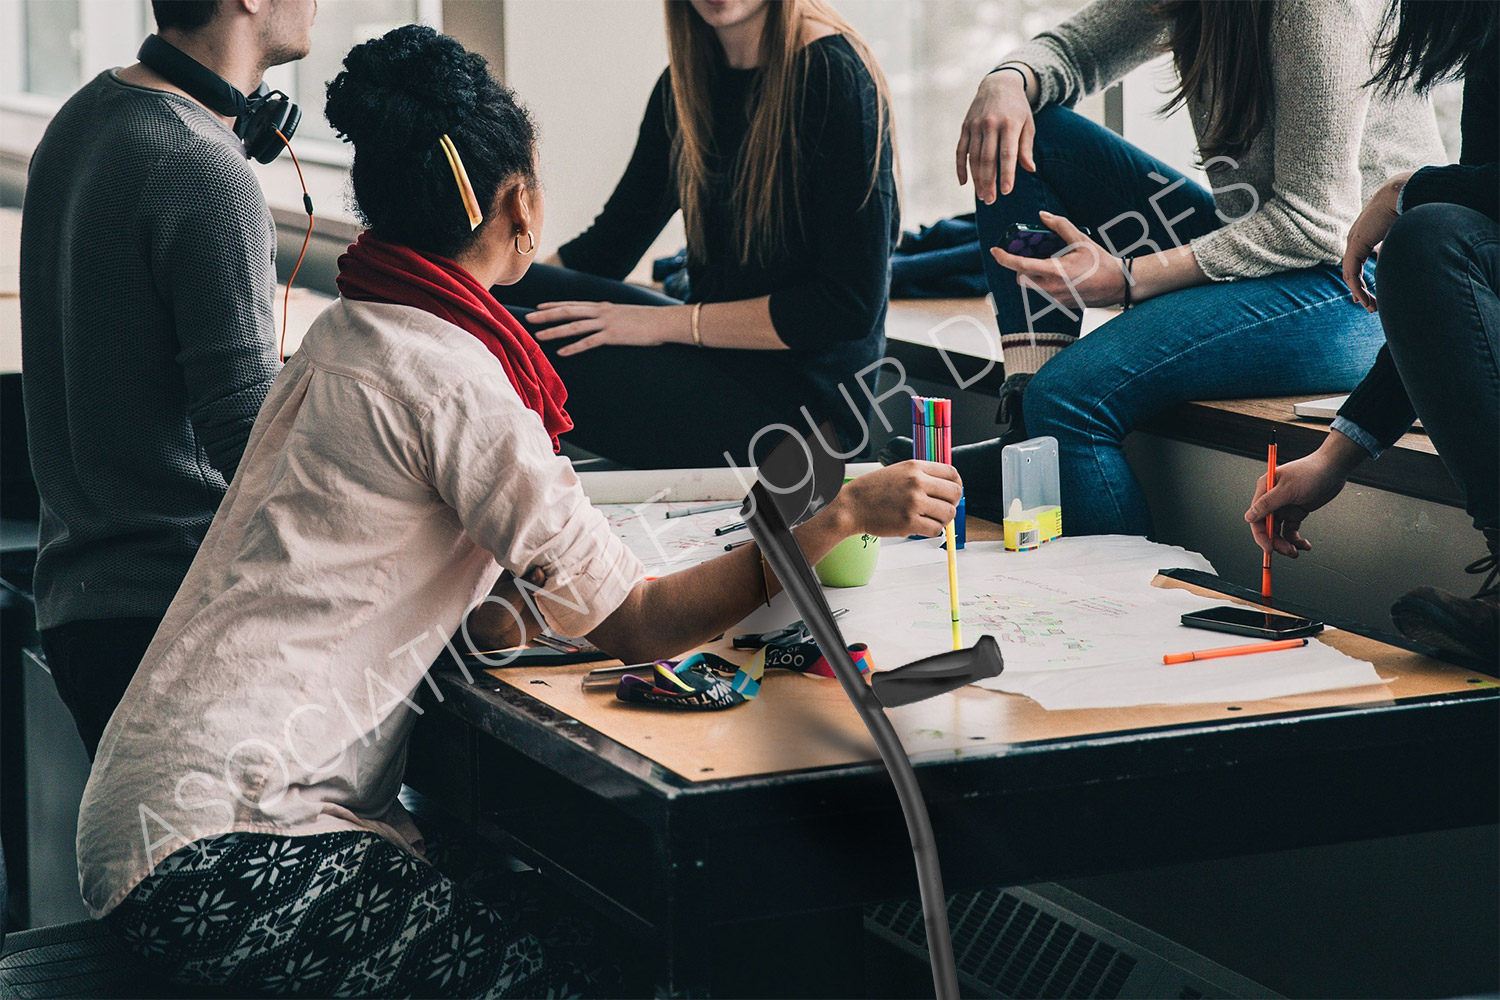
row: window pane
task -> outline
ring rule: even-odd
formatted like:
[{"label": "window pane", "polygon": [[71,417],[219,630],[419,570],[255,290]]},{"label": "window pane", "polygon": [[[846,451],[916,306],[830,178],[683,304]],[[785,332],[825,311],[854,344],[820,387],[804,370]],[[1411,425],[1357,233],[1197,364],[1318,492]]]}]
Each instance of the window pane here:
[{"label": "window pane", "polygon": [[309,56],[295,64],[293,97],[304,113],[297,135],[299,139],[336,141],[336,137],[327,123],[323,112],[326,101],[326,85],[341,69],[343,58],[354,45],[385,33],[395,27],[417,20],[417,0],[321,0],[312,34],[312,49]]},{"label": "window pane", "polygon": [[[942,217],[973,210],[972,188],[957,186],[953,155],[960,125],[981,77],[1011,49],[1074,13],[1086,0],[836,0],[836,6],[865,37],[880,62],[891,88],[902,179],[902,228],[913,229]],[[1094,118],[1103,112],[1097,99],[1077,110]]]},{"label": "window pane", "polygon": [[25,63],[24,89],[30,93],[60,97],[69,96],[81,83],[80,56],[82,42],[79,0],[23,0]]}]

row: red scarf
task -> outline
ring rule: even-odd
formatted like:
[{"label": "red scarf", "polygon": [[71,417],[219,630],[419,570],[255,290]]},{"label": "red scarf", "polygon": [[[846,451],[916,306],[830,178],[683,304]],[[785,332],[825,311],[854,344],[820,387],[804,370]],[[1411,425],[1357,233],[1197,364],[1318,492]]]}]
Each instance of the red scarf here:
[{"label": "red scarf", "polygon": [[504,307],[460,265],[447,259],[381,240],[364,231],[339,259],[337,285],[345,299],[414,306],[450,322],[476,337],[495,356],[523,403],[539,414],[557,452],[560,448],[558,436],[574,427],[563,407],[567,396],[566,388],[536,341]]}]

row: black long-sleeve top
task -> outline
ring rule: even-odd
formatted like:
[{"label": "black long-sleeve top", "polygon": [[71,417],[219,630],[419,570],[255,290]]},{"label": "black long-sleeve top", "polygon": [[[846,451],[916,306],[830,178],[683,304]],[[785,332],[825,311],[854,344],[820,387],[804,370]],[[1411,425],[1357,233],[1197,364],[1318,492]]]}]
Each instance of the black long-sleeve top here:
[{"label": "black long-sleeve top", "polygon": [[[868,420],[868,398],[852,384],[853,375],[882,356],[891,253],[899,236],[891,143],[879,127],[879,97],[874,81],[845,37],[835,34],[810,43],[800,54],[804,85],[797,131],[801,223],[789,225],[785,251],[768,263],[741,263],[732,216],[731,169],[747,133],[760,71],[734,69],[720,62],[712,78],[712,178],[705,205],[706,253],[689,255],[690,302],[725,302],[768,296],[772,324],[789,351],[737,351],[737,367],[779,401],[807,406],[817,418],[832,416],[846,445],[857,444],[862,435],[860,421],[837,391],[842,380]],[[669,74],[663,73],[651,96],[632,157],[618,185],[588,230],[558,250],[566,267],[623,280],[680,206],[671,153],[676,122]]]},{"label": "black long-sleeve top", "polygon": [[[1426,203],[1450,203],[1465,206],[1500,222],[1500,93],[1500,46],[1493,39],[1469,64],[1465,79],[1461,125],[1462,146],[1459,164],[1426,167],[1414,173],[1404,186],[1399,200],[1402,212]],[[1417,417],[1388,347],[1382,347],[1372,369],[1340,409],[1334,426],[1376,455],[1399,440]]]}]

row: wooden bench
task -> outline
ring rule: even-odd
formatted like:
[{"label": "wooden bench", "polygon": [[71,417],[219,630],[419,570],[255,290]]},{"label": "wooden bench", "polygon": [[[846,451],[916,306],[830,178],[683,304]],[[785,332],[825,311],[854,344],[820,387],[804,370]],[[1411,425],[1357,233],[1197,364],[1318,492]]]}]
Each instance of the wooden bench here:
[{"label": "wooden bench", "polygon": [[[908,377],[962,387],[962,391],[996,397],[1005,377],[992,315],[985,299],[892,300],[887,321],[887,355],[901,363]],[[1286,462],[1308,454],[1319,445],[1328,431],[1328,422],[1297,418],[1292,405],[1318,396],[1191,402],[1162,413],[1140,428],[1150,433],[1264,461],[1270,430],[1276,429],[1280,457]],[[1462,497],[1424,431],[1409,432],[1377,461],[1364,463],[1351,478],[1353,482],[1421,500],[1462,507]],[[1111,317],[1110,310],[1089,310],[1085,319],[1085,332]]]}]

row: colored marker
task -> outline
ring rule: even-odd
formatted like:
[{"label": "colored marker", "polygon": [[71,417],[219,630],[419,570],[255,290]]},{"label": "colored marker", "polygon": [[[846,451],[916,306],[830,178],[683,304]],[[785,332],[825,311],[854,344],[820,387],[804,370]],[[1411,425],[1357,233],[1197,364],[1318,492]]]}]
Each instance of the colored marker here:
[{"label": "colored marker", "polygon": [[745,521],[738,521],[730,524],[719,527],[714,530],[714,536],[722,536],[748,527]]},{"label": "colored marker", "polygon": [[[957,548],[954,522],[950,521],[944,527],[950,595],[950,609],[953,645],[954,650],[961,650],[963,646],[958,588],[956,553]],[[938,461],[951,464],[952,458],[951,399],[935,400],[939,426],[938,442],[939,446]]]},{"label": "colored marker", "polygon": [[1305,638],[1298,638],[1230,647],[1164,655],[1163,664],[1176,664],[1199,660],[1282,650],[1305,647],[1309,640]]},{"label": "colored marker", "polygon": [[[1273,548],[1272,540],[1275,538],[1274,511],[1266,516],[1267,547],[1263,555],[1263,567],[1262,590],[1263,597],[1268,599],[1272,597],[1271,564]],[[1270,440],[1268,446],[1267,473],[1267,493],[1274,488],[1277,468],[1277,447],[1274,427],[1270,433]]]},{"label": "colored marker", "polygon": [[742,546],[749,544],[754,540],[752,538],[726,544],[725,543],[724,550],[727,551],[731,551]]},{"label": "colored marker", "polygon": [[665,518],[670,519],[735,508],[742,506],[742,501],[731,501],[706,506],[666,512]]}]

